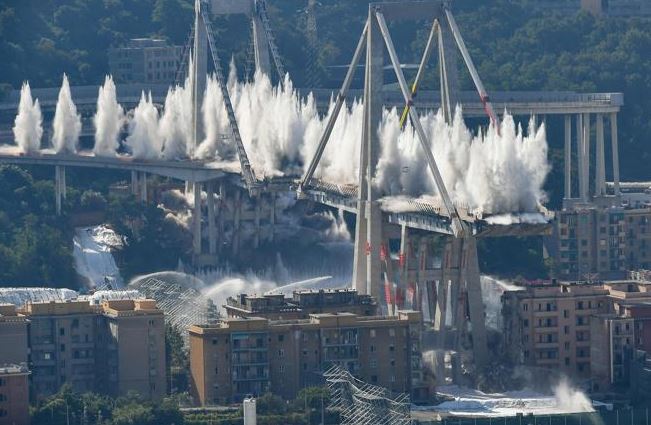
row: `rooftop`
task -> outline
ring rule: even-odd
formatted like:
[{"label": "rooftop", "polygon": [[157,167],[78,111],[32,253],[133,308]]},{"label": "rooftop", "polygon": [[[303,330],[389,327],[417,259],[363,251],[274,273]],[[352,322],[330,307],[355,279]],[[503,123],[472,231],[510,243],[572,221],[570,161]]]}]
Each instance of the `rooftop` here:
[{"label": "rooftop", "polygon": [[345,289],[334,289],[308,290],[294,291],[292,298],[286,297],[282,294],[266,294],[261,296],[253,295],[241,294],[235,297],[229,297],[224,307],[228,310],[235,310],[246,314],[265,313],[301,312],[305,309],[324,308],[333,308],[349,306],[376,306],[376,302],[371,296],[358,294],[356,290],[347,288]]},{"label": "rooftop", "polygon": [[285,327],[326,327],[330,328],[379,325],[391,323],[395,324],[402,323],[421,323],[421,313],[413,310],[403,310],[398,312],[397,316],[361,316],[351,313],[330,313],[310,314],[308,319],[280,320],[270,320],[259,317],[247,317],[225,318],[213,325],[192,325],[188,330],[190,334],[205,335],[234,331],[262,332],[270,329],[280,330]]},{"label": "rooftop", "polygon": [[28,367],[24,364],[17,365],[15,364],[9,364],[1,366],[0,367],[0,375],[10,375],[23,374],[27,374],[30,372],[29,371]]}]

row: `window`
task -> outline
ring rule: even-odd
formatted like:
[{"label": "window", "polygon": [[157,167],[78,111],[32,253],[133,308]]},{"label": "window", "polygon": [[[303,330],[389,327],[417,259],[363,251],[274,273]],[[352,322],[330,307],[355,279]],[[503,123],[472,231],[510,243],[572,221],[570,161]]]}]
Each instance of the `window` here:
[{"label": "window", "polygon": [[389,336],[391,337],[395,337],[395,330],[394,328],[390,328],[389,331]]},{"label": "window", "polygon": [[214,371],[215,375],[218,375],[218,367],[215,367]]},{"label": "window", "polygon": [[371,329],[370,332],[370,336],[371,338],[375,338],[376,336],[376,331],[375,329]]},{"label": "window", "polygon": [[528,304],[523,304],[523,311],[528,311]]},{"label": "window", "polygon": [[568,318],[569,316],[569,310],[565,309],[563,313],[564,314],[564,318]]},{"label": "window", "polygon": [[371,361],[370,359],[369,366],[372,370],[373,369],[377,368],[377,361],[375,359],[372,359]]},{"label": "window", "polygon": [[60,344],[60,350],[61,352],[65,352],[65,344]]},{"label": "window", "polygon": [[570,365],[570,359],[569,357],[565,357],[565,365],[568,366]]},{"label": "window", "polygon": [[285,354],[284,349],[279,349],[278,352],[279,357],[284,357]]},{"label": "window", "polygon": [[395,351],[395,347],[392,343],[389,347],[389,351],[391,352]]},{"label": "window", "polygon": [[218,341],[217,339],[212,339],[212,345],[217,345]]},{"label": "window", "polygon": [[278,335],[278,342],[283,342],[284,340],[284,335]]},{"label": "window", "polygon": [[60,336],[64,336],[65,334],[65,328],[60,328],[59,330],[59,334]]}]

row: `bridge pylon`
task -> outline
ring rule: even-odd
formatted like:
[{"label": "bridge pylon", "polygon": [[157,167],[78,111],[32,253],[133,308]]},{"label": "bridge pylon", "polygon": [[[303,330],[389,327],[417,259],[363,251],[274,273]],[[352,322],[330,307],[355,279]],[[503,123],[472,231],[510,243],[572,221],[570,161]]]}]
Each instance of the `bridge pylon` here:
[{"label": "bridge pylon", "polygon": [[[380,194],[373,183],[380,152],[379,128],[383,105],[383,73],[386,53],[394,71],[405,102],[403,121],[410,120],[418,138],[438,193],[443,202],[453,233],[446,243],[445,263],[437,273],[437,284],[418,282],[415,286],[421,293],[413,305],[429,311],[430,318],[438,329],[439,343],[443,348],[447,329],[454,329],[454,349],[462,347],[462,339],[472,341],[473,364],[480,369],[487,364],[487,350],[484,311],[480,288],[476,241],[471,229],[461,218],[448,192],[431,149],[430,141],[421,124],[414,99],[422,76],[434,45],[434,37],[438,35],[439,69],[444,114],[447,121],[451,122],[457,94],[455,58],[449,46],[455,42],[475,84],[487,115],[497,127],[498,121],[482,83],[469,55],[455,21],[445,1],[408,1],[397,3],[370,3],[366,23],[334,107],[313,158],[298,185],[299,196],[308,190],[339,113],[345,101],[356,68],[365,50],[364,107],[364,121],[361,137],[353,277],[353,285],[360,293],[373,295],[383,307],[385,313],[392,314],[405,303],[398,298],[399,283],[405,284],[405,270],[401,266],[393,267],[390,252],[388,224],[384,219],[380,206]],[[409,89],[386,23],[386,19],[399,20],[417,20],[426,19],[432,22],[432,29],[414,84]],[[445,323],[448,297],[453,310],[452,323]],[[445,304],[437,303],[437,299],[446,299]],[[472,330],[470,338],[466,338],[468,328]],[[402,239],[406,238],[407,231],[402,231]],[[404,259],[404,251],[398,255]],[[449,276],[446,281],[442,276]]]}]

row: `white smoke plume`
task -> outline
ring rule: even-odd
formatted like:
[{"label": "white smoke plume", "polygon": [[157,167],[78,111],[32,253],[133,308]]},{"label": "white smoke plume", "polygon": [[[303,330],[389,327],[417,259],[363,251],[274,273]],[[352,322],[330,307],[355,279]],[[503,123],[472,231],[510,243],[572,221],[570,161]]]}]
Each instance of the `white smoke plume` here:
[{"label": "white smoke plume", "polygon": [[575,413],[584,412],[592,412],[595,410],[591,401],[582,391],[572,386],[566,378],[563,378],[553,390],[554,396],[557,402],[559,410]]},{"label": "white smoke plume", "polygon": [[95,133],[95,140],[94,153],[99,156],[115,156],[119,147],[119,142],[118,137],[124,121],[124,112],[122,107],[118,104],[115,85],[111,76],[106,76],[104,84],[99,90],[97,102],[97,111],[94,117]]},{"label": "white smoke plume", "polygon": [[343,210],[339,209],[336,217],[331,211],[325,212],[325,216],[331,220],[331,224],[329,228],[325,230],[325,236],[327,241],[336,242],[349,242],[351,239],[351,235],[346,223],[344,219]]},{"label": "white smoke plume", "polygon": [[179,159],[188,156],[188,148],[191,142],[192,134],[191,93],[186,80],[186,86],[177,86],[169,89],[165,101],[164,110],[161,118],[159,122],[159,133],[162,140],[162,155],[166,160]]},{"label": "white smoke plume", "polygon": [[[455,202],[482,213],[535,212],[546,197],[542,187],[550,168],[547,159],[547,145],[544,125],[537,128],[531,122],[526,134],[506,112],[499,133],[492,127],[475,135],[464,125],[460,108],[456,110],[452,125],[445,123],[441,112],[421,115],[421,120],[448,191]],[[257,74],[252,82],[236,83],[234,67],[230,67],[229,90],[245,148],[257,173],[268,176],[301,174],[312,158],[334,105],[332,101],[326,117],[319,117],[313,96],[301,99],[288,78],[275,88],[265,75]],[[378,130],[381,144],[381,152],[374,183],[383,196],[428,197],[438,193],[414,129],[410,125],[401,132],[397,110],[385,110]],[[363,122],[363,105],[356,100],[341,111],[315,175],[331,183],[354,184],[358,178],[360,141]],[[234,159],[234,149],[220,136],[228,133],[226,113],[216,80],[210,78],[203,109],[206,138],[198,150],[198,158]]]},{"label": "white smoke plume", "polygon": [[193,70],[192,53],[189,54],[188,74],[183,86],[170,87],[167,94],[163,112],[159,122],[159,129],[162,140],[162,157],[168,160],[189,157],[193,154],[191,145],[193,134],[192,109],[192,95],[191,91]]},{"label": "white smoke plume", "polygon": [[[500,135],[492,126],[484,133],[473,136],[463,122],[461,111],[458,107],[452,125],[447,125],[441,112],[421,116],[421,122],[429,139],[430,145],[448,191],[456,202],[477,210],[490,213],[535,211],[545,197],[542,187],[549,170],[545,129],[543,125],[536,129],[530,122],[528,135],[524,135],[520,127],[516,127],[512,117],[506,113],[501,124]],[[409,127],[403,132],[399,132],[399,118],[396,109],[384,112],[380,130],[382,149],[375,182],[384,194],[417,196],[426,193],[438,193],[421,148],[413,128]]]},{"label": "white smoke plume", "polygon": [[72,99],[69,83],[66,74],[64,74],[61,88],[59,92],[53,123],[53,138],[52,140],[54,148],[57,153],[75,153],[77,150],[79,138],[81,131],[81,116],[77,113],[77,109]]},{"label": "white smoke plume", "polygon": [[41,138],[43,133],[42,122],[42,115],[38,99],[33,101],[29,84],[25,82],[22,87],[18,111],[13,129],[14,136],[17,144],[21,147],[24,153],[30,153],[38,151],[40,147]]},{"label": "white smoke plume", "polygon": [[205,135],[205,139],[198,145],[195,157],[202,159],[229,159],[235,154],[233,143],[226,143],[226,137],[231,133],[223,100],[219,84],[215,76],[210,76],[207,80],[206,91],[202,107],[202,111]]},{"label": "white smoke plume", "polygon": [[146,96],[143,91],[138,106],[134,109],[133,116],[129,123],[129,135],[126,140],[126,144],[130,149],[134,158],[141,159],[158,159],[161,155],[162,146],[161,145],[162,140],[159,130],[159,121],[158,112],[152,101],[151,92]]}]

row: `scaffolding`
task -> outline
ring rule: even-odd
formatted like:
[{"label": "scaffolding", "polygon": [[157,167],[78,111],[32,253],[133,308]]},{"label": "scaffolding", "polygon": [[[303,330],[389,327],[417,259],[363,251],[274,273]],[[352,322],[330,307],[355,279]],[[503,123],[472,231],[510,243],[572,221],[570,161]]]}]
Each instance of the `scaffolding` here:
[{"label": "scaffolding", "polygon": [[165,314],[166,322],[170,325],[180,330],[185,339],[187,335],[187,329],[190,325],[199,324],[208,324],[217,320],[217,311],[214,305],[197,289],[185,287],[177,283],[168,282],[152,277],[150,277],[132,286],[147,298],[156,300],[157,305]]},{"label": "scaffolding", "polygon": [[340,412],[342,425],[403,425],[412,424],[410,416],[410,398],[408,394],[402,393],[396,396],[392,396],[388,389],[366,383],[356,378],[340,366],[334,365],[323,374],[331,395],[329,408]]}]

